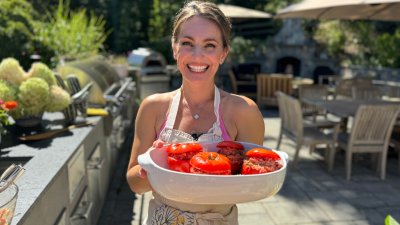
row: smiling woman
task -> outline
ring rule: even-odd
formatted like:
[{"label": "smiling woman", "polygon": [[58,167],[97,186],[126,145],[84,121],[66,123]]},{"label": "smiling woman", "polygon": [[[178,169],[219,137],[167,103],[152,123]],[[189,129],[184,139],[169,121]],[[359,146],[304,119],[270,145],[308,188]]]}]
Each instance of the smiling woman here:
[{"label": "smiling woman", "polygon": [[138,156],[145,153],[151,147],[161,147],[170,143],[201,142],[237,141],[256,143],[262,146],[264,134],[264,122],[260,111],[254,101],[246,97],[225,92],[216,87],[214,82],[217,71],[228,55],[230,48],[230,37],[231,25],[229,21],[217,6],[213,3],[198,1],[190,1],[178,13],[175,19],[171,42],[173,51],[173,55],[182,78],[182,83],[179,89],[171,92],[151,95],[144,99],[138,110],[135,127],[135,134],[130,161],[128,166],[127,180],[133,192],[142,193],[152,190],[154,198],[149,202],[148,218],[145,224],[159,224],[172,218],[162,218],[171,212],[178,216],[167,224],[190,224],[205,223],[238,225],[237,210],[236,204],[196,204],[174,201],[160,195],[158,190],[151,188],[147,175],[150,171],[144,171],[138,163]]}]

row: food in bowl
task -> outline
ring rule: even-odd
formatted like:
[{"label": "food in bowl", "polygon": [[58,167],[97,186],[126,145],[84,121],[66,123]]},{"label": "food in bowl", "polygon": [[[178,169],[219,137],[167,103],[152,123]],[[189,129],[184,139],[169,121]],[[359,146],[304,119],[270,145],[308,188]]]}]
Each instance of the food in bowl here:
[{"label": "food in bowl", "polygon": [[283,165],[280,162],[281,159],[279,155],[273,151],[268,150],[261,148],[254,148],[246,152],[246,157],[244,161],[243,162],[242,170],[242,174],[259,174],[272,172],[281,169]]},{"label": "food in bowl", "polygon": [[[167,160],[166,146],[161,148],[151,148],[143,154],[139,155],[138,160],[141,167],[147,171],[148,179],[155,192],[167,199],[179,202],[197,204],[232,204],[255,201],[273,196],[280,190],[284,182],[287,170],[288,156],[285,152],[269,149],[267,150],[276,152],[280,157],[281,168],[273,172],[261,174],[237,175],[226,175],[200,174],[186,173],[170,170]],[[219,150],[217,146],[218,142],[199,142],[203,147],[203,151],[210,152],[216,152]],[[256,144],[244,142],[240,142],[245,148],[245,152],[253,148],[268,148]]]},{"label": "food in bowl", "polygon": [[218,153],[225,155],[230,161],[231,163],[231,168],[232,174],[240,174],[241,172],[243,160],[245,156],[244,153],[245,148],[244,147],[241,143],[234,141],[222,141],[217,144],[218,149],[219,147]]},{"label": "food in bowl", "polygon": [[0,225],[6,225],[11,224],[12,219],[14,215],[18,193],[18,186],[13,183],[11,185],[1,192],[0,193]]},{"label": "food in bowl", "polygon": [[198,143],[175,143],[167,146],[166,151],[168,155],[167,159],[168,163],[170,169],[176,171],[188,173],[190,172],[190,164],[189,162],[193,156],[199,152],[203,151],[203,147]]},{"label": "food in bowl", "polygon": [[190,161],[190,165],[191,165],[190,171],[191,173],[200,174],[204,174],[225,175],[230,175],[231,173],[231,163],[229,159],[225,156],[221,154],[214,152],[199,152],[192,157]]}]

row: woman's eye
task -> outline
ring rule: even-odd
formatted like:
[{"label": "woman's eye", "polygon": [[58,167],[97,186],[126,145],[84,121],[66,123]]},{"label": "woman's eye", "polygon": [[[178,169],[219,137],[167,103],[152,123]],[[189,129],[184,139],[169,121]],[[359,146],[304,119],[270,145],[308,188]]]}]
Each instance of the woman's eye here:
[{"label": "woman's eye", "polygon": [[213,44],[206,44],[206,46],[204,47],[209,48],[214,48],[217,46]]},{"label": "woman's eye", "polygon": [[191,43],[186,41],[187,42],[182,42],[181,45],[184,46],[192,46],[192,44]]}]

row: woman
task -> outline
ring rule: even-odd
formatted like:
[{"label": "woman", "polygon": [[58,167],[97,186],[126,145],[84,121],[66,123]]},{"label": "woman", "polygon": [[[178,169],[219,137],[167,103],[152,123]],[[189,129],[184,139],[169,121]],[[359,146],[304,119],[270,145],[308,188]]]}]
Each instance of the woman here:
[{"label": "woman", "polygon": [[[140,106],[136,119],[134,140],[127,175],[127,179],[132,191],[140,194],[151,190],[146,174],[138,164],[137,157],[152,146],[159,147],[167,143],[202,141],[211,141],[232,140],[256,143],[262,145],[264,136],[264,125],[263,118],[256,104],[247,97],[231,94],[216,88],[214,81],[217,70],[227,57],[230,46],[230,36],[231,24],[215,4],[206,2],[193,1],[186,4],[178,13],[175,20],[172,36],[173,55],[182,76],[182,84],[181,88],[172,92],[152,95],[145,98]],[[148,218],[146,224],[162,224],[158,222],[166,212],[173,212],[176,217],[176,224],[206,224],[238,224],[237,211],[236,205],[199,205],[177,202],[166,199],[157,194],[157,190],[153,190],[153,199],[149,202]]]}]

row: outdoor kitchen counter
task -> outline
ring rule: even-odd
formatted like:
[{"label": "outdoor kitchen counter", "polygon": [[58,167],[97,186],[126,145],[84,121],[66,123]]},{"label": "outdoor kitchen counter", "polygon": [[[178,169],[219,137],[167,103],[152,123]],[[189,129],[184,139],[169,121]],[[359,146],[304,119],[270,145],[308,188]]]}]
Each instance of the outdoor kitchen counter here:
[{"label": "outdoor kitchen counter", "polygon": [[[83,146],[85,161],[90,153],[88,150],[94,149],[93,143],[99,143],[98,141],[105,145],[105,140],[103,124],[104,120],[100,117],[91,117],[87,120],[95,122],[89,126],[72,129],[71,131],[47,140],[23,143],[10,147],[1,149],[1,156],[0,161],[4,157],[30,158],[24,166],[25,172],[16,183],[19,188],[19,193],[14,217],[12,221],[11,225],[22,224],[70,224],[68,219],[72,212],[71,195],[69,187],[68,163],[75,152]],[[60,121],[59,114],[44,114],[48,122],[55,121]]]}]

